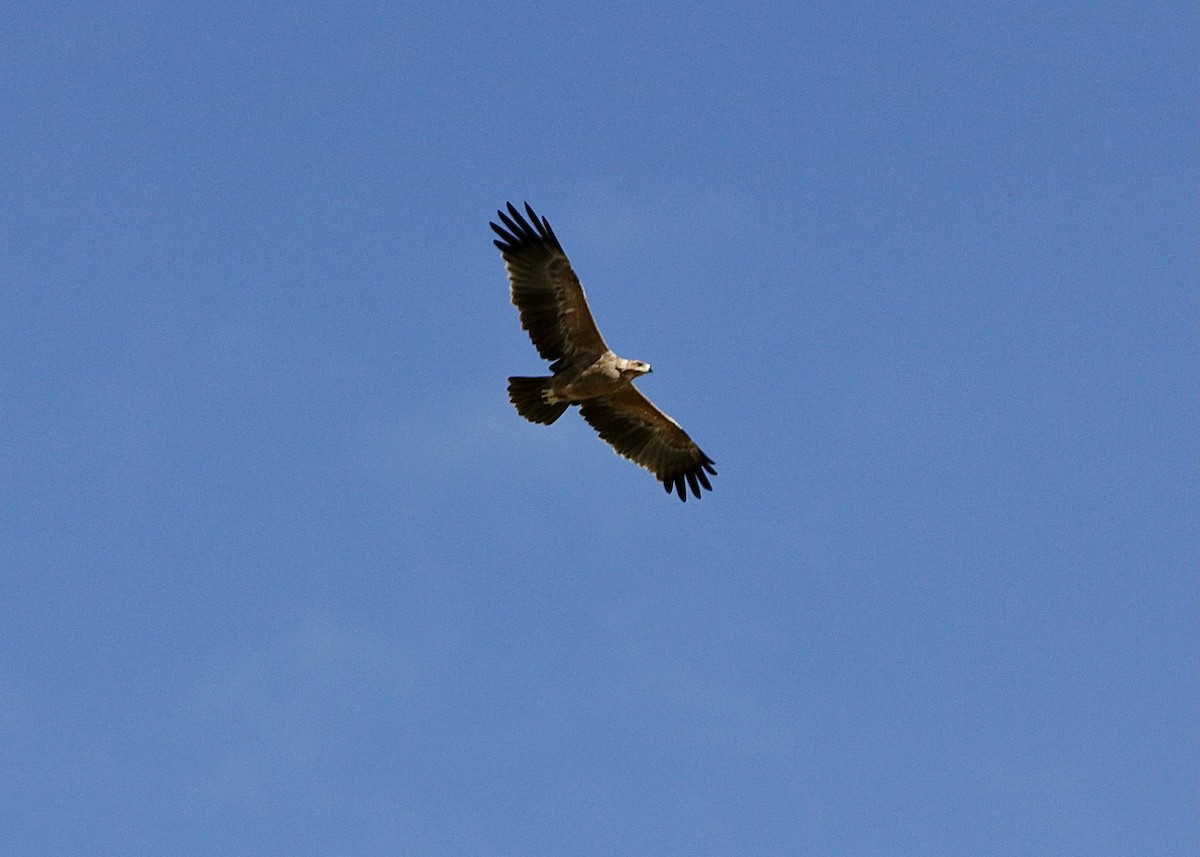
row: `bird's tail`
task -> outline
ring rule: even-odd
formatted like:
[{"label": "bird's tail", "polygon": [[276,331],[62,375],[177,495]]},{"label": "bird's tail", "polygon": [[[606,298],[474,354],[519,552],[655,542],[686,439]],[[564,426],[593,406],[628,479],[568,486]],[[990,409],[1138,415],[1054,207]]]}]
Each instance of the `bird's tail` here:
[{"label": "bird's tail", "polygon": [[548,425],[554,423],[568,408],[569,402],[556,399],[553,394],[551,385],[552,377],[510,377],[508,387],[510,400],[520,414],[529,421]]}]

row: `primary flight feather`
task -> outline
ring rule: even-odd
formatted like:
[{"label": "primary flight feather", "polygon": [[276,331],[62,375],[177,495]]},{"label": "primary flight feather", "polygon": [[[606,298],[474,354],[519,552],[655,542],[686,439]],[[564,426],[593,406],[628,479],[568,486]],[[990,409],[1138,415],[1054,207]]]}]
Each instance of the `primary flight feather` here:
[{"label": "primary flight feather", "polygon": [[508,391],[513,406],[529,421],[548,425],[556,421],[570,405],[579,405],[581,415],[617,453],[655,474],[669,494],[673,490],[685,502],[688,488],[699,498],[703,489],[713,490],[708,475],[716,475],[714,463],[675,421],[660,410],[632,384],[634,378],[652,371],[648,363],[618,357],[606,344],[590,312],[583,289],[549,223],[526,203],[527,218],[510,202],[506,211],[497,211],[502,225],[491,223],[508,272],[512,303],[518,308],[522,325],[541,357],[551,362],[549,377],[509,377]]}]

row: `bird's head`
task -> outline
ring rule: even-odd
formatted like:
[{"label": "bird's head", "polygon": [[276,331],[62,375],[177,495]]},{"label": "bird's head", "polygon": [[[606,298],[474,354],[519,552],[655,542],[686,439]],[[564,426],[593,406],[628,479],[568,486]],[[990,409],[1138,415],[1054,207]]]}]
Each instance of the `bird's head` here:
[{"label": "bird's head", "polygon": [[652,372],[652,367],[646,362],[635,360],[623,360],[621,368],[622,374],[626,374],[632,377],[636,377],[642,375]]}]

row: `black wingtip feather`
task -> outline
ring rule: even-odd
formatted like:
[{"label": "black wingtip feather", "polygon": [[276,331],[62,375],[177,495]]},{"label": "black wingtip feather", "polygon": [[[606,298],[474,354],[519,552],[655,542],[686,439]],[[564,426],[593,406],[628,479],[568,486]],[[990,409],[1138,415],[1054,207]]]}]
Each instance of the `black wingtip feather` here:
[{"label": "black wingtip feather", "polygon": [[511,202],[507,202],[504,209],[497,210],[497,215],[508,231],[493,222],[491,226],[501,237],[505,243],[496,245],[504,252],[515,251],[523,244],[546,243],[561,251],[561,245],[546,218],[538,215],[528,202],[524,203],[528,218]]},{"label": "black wingtip feather", "polygon": [[[530,224],[516,207],[510,201],[507,206],[512,218],[519,227],[519,233],[520,237],[526,240],[536,240],[542,237],[536,228]],[[536,215],[532,215],[534,224],[538,223]],[[504,217],[503,213],[500,213],[502,218]],[[532,212],[531,207],[528,211]]]},{"label": "black wingtip feather", "polygon": [[517,222],[502,211],[498,211],[497,213],[501,220],[514,237],[518,241],[525,237],[525,232]]},{"label": "black wingtip feather", "polygon": [[717,475],[712,460],[702,454],[702,460],[694,465],[691,469],[673,473],[660,477],[666,492],[677,494],[682,501],[686,502],[688,498],[689,487],[691,495],[697,498],[701,498],[705,490],[712,492],[713,488],[707,474]]}]

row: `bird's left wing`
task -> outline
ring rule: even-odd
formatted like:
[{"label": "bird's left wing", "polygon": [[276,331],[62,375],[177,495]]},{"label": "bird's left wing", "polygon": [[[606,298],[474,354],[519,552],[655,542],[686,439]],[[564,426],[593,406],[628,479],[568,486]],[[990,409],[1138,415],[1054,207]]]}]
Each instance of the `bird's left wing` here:
[{"label": "bird's left wing", "polygon": [[651,472],[662,481],[667,492],[675,491],[682,501],[686,501],[688,486],[696,498],[701,497],[701,489],[713,490],[707,475],[716,475],[715,464],[674,420],[660,410],[636,388],[631,385],[612,395],[586,400],[580,403],[580,414],[617,453]]}]

